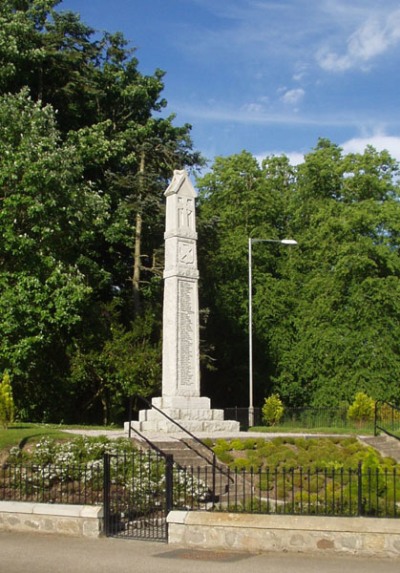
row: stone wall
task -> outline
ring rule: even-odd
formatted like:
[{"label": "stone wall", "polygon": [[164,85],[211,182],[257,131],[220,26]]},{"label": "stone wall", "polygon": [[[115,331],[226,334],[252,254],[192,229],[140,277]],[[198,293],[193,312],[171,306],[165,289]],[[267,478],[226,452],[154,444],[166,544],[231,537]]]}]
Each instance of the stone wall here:
[{"label": "stone wall", "polygon": [[66,535],[90,537],[100,537],[103,527],[103,508],[98,506],[73,505],[59,504],[46,504],[19,502],[14,502],[0,501],[0,531],[39,532],[49,534],[54,533]]},{"label": "stone wall", "polygon": [[171,511],[168,517],[169,543],[198,548],[258,552],[279,551],[292,552],[337,553],[369,556],[400,557],[400,519],[318,517],[320,516],[294,516],[241,514],[227,513]]}]

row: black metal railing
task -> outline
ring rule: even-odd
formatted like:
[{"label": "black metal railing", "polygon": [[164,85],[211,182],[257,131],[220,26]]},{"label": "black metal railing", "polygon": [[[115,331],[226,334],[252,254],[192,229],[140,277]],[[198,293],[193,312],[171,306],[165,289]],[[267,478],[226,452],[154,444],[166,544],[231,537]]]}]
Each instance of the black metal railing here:
[{"label": "black metal railing", "polygon": [[[282,428],[289,430],[292,428],[304,428],[308,429],[327,428],[343,429],[355,427],[354,422],[348,419],[348,408],[338,408],[334,409],[320,408],[285,408],[283,415],[278,425]],[[249,426],[248,421],[248,408],[236,407],[224,409],[225,419],[235,420],[240,422],[240,426],[242,430],[248,430]],[[254,426],[261,426],[265,425],[262,419],[262,409],[258,407],[254,407]],[[368,429],[373,429],[373,421],[367,420],[356,426],[359,428]]]},{"label": "black metal railing", "polygon": [[374,431],[375,436],[381,431],[400,440],[400,408],[393,404],[379,399],[375,404]]},{"label": "black metal railing", "polygon": [[[362,468],[361,463],[356,469],[334,468],[315,469],[291,468],[248,470],[230,470],[232,483],[226,493],[215,506],[214,510],[247,513],[309,515],[345,516],[400,517],[400,478],[396,469]],[[198,488],[199,496],[190,495],[184,505],[186,509],[205,510],[209,508],[206,500],[201,501],[201,489]],[[201,485],[205,492],[207,484],[203,477]]]},{"label": "black metal railing", "polygon": [[65,465],[55,464],[38,465],[4,464],[0,469],[0,501],[20,501],[41,503],[94,505],[103,503],[103,461],[99,460],[85,465]]},{"label": "black metal railing", "polygon": [[119,536],[157,540],[165,540],[167,536],[167,515],[173,507],[172,492],[173,461],[171,455],[163,455],[158,452],[147,450],[124,455],[104,454],[104,531],[107,536]]},{"label": "black metal railing", "polygon": [[[132,455],[107,455],[99,463],[82,466],[37,466],[7,465],[0,468],[0,500],[96,505],[104,503],[108,508],[105,529],[112,534],[122,531],[126,535],[136,534],[153,538],[165,536],[167,512],[171,509],[226,511],[246,513],[341,516],[400,517],[400,478],[397,468],[366,467],[348,468],[331,466],[320,469],[310,468],[296,468],[226,469],[229,480],[227,488],[226,476],[217,473],[217,481],[208,468],[181,468],[172,463],[172,459],[163,457],[153,452],[137,452]],[[211,485],[219,491],[218,497],[210,494]]]}]

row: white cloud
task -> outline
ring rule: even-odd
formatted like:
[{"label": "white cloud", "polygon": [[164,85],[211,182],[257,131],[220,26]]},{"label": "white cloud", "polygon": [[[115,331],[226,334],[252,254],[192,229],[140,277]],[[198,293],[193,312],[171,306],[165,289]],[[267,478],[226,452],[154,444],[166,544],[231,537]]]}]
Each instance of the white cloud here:
[{"label": "white cloud", "polygon": [[304,98],[305,94],[305,90],[301,88],[297,88],[295,89],[291,89],[286,91],[281,97],[282,101],[286,104],[292,105],[296,105]]},{"label": "white cloud", "polygon": [[304,162],[304,154],[300,152],[295,151],[291,152],[275,151],[271,151],[267,152],[261,153],[255,155],[255,157],[261,166],[262,161],[268,157],[274,156],[279,157],[284,155],[289,158],[289,163],[293,166],[299,165]]},{"label": "white cloud", "polygon": [[[343,150],[343,154],[354,153],[363,153],[368,145],[370,145],[375,148],[378,152],[381,151],[387,150],[395,160],[400,161],[400,137],[381,135],[376,135],[369,137],[362,137],[350,139],[339,145]],[[262,160],[271,156],[280,156],[284,155],[288,157],[290,164],[294,166],[298,165],[304,162],[304,153],[297,151],[286,152],[282,151],[266,151],[266,152],[255,154],[257,161],[261,164]]]},{"label": "white cloud", "polygon": [[353,138],[340,145],[345,153],[363,153],[366,147],[369,145],[373,146],[378,151],[387,150],[394,159],[400,161],[400,137],[381,135],[373,135],[375,136],[367,137]]},{"label": "white cloud", "polygon": [[385,19],[379,15],[371,16],[348,37],[347,44],[347,50],[343,55],[325,48],[321,49],[317,55],[317,61],[322,68],[328,71],[338,72],[345,71],[358,66],[363,68],[373,59],[383,54],[398,43],[400,39],[400,10],[396,10],[386,15]]},{"label": "white cloud", "polygon": [[264,112],[265,108],[263,104],[257,102],[253,102],[243,106],[243,110],[251,114],[260,114]]}]

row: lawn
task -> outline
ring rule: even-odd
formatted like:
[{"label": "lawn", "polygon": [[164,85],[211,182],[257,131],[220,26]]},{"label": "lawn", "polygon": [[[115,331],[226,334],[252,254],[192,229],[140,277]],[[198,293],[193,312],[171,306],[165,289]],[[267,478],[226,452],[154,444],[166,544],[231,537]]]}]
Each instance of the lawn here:
[{"label": "lawn", "polygon": [[307,428],[307,427],[285,424],[286,425],[264,426],[255,426],[249,429],[249,432],[261,432],[269,434],[279,433],[302,434],[316,434],[339,435],[351,435],[355,436],[360,435],[374,435],[374,428],[373,424],[367,424],[360,427],[353,426],[339,427],[324,426]]},{"label": "lawn", "polygon": [[56,440],[72,440],[71,434],[64,431],[70,429],[100,429],[104,430],[109,429],[116,429],[115,427],[111,428],[89,426],[90,428],[86,426],[64,426],[53,424],[21,423],[14,423],[7,429],[0,429],[0,452],[6,450],[8,451],[11,447],[18,446],[22,448],[27,444],[31,444],[39,442],[44,437],[50,437]]}]

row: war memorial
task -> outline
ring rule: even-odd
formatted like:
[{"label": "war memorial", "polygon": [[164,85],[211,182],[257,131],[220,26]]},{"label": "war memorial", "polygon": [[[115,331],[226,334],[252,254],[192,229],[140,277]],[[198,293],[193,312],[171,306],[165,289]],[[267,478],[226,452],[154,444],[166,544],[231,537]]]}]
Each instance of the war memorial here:
[{"label": "war memorial", "polygon": [[155,408],[139,411],[139,421],[132,423],[132,427],[141,432],[177,432],[180,428],[157,410],[159,410],[191,432],[202,432],[239,431],[239,422],[224,420],[224,410],[212,409],[209,397],[201,396],[199,348],[199,310],[198,287],[199,273],[197,265],[197,241],[195,199],[196,195],[194,188],[185,170],[175,170],[172,180],[165,192],[166,205],[164,287],[163,316],[162,392],[162,396],[153,398],[152,403]]}]

